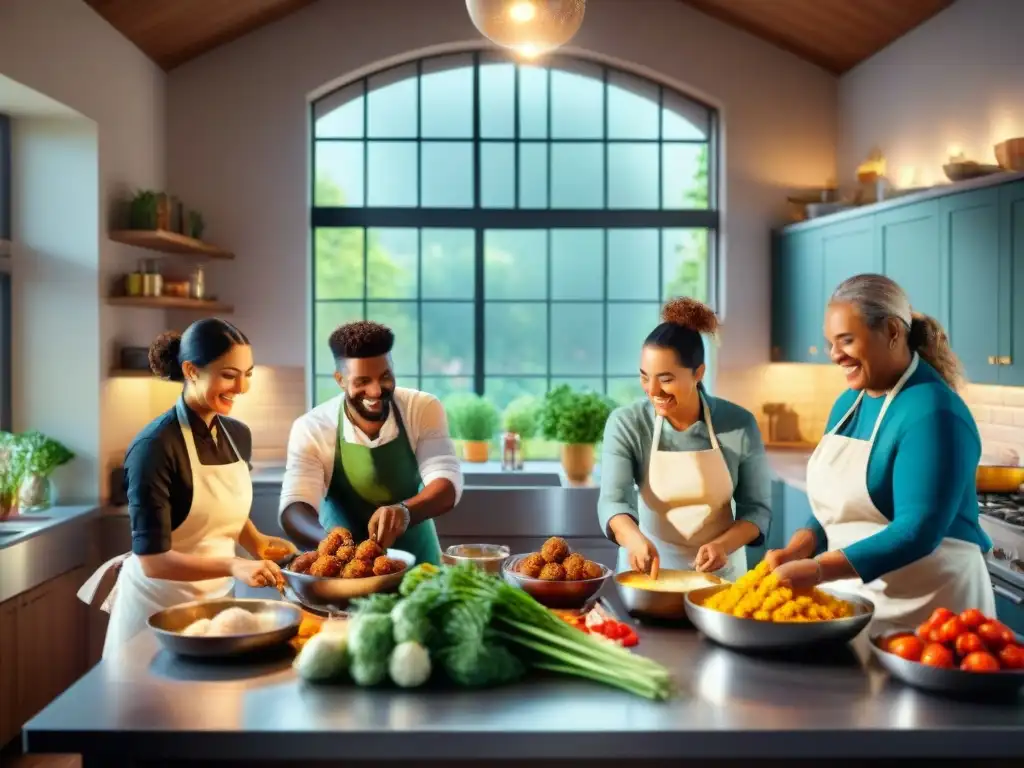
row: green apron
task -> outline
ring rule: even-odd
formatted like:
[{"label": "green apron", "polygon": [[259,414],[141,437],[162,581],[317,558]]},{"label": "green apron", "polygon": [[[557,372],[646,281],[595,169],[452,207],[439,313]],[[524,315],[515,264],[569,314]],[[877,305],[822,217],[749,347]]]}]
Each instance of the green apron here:
[{"label": "green apron", "polygon": [[[373,448],[344,441],[344,402],[339,409],[337,445],[331,483],[320,512],[320,523],[327,532],[338,525],[349,529],[358,542],[369,538],[367,523],[377,508],[402,502],[418,494],[423,487],[417,459],[409,442],[400,411],[393,399],[391,403],[399,433],[397,438],[383,445]],[[407,551],[414,555],[417,562],[441,566],[441,549],[434,522],[429,519],[410,527],[392,546],[397,549]]]}]

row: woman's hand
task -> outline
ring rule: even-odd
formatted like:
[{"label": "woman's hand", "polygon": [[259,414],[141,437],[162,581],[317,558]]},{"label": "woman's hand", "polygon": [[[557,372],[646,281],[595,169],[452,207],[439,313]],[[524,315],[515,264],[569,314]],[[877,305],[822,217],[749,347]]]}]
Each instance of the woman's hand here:
[{"label": "woman's hand", "polygon": [[293,543],[283,538],[274,536],[263,536],[258,540],[257,551],[253,554],[260,559],[274,561],[278,561],[291,554],[298,554],[298,549]]},{"label": "woman's hand", "polygon": [[724,545],[720,542],[712,541],[700,547],[694,561],[694,567],[697,572],[713,572],[725,567],[728,561],[728,553]]},{"label": "woman's hand", "polygon": [[768,551],[764,557],[771,571],[774,571],[782,565],[799,558],[786,549],[774,549]]},{"label": "woman's hand", "polygon": [[778,579],[779,585],[793,589],[805,589],[817,586],[822,582],[822,575],[821,566],[816,559],[797,559],[782,564],[772,570]]},{"label": "woman's hand", "polygon": [[626,550],[631,568],[638,572],[649,573],[652,578],[657,579],[659,568],[659,554],[654,544],[636,528],[629,532],[620,543]]},{"label": "woman's hand", "polygon": [[231,567],[231,575],[251,587],[270,587],[283,588],[284,584],[283,576],[277,564],[269,560],[251,560],[244,558],[235,558]]}]

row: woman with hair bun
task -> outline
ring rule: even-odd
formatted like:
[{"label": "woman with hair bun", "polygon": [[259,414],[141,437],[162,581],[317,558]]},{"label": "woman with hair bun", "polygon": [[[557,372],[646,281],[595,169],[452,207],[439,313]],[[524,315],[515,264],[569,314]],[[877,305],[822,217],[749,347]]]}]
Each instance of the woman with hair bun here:
[{"label": "woman with hair bun", "polygon": [[[279,586],[284,580],[275,561],[296,550],[287,540],[260,534],[249,518],[253,493],[250,471],[252,440],[248,427],[229,417],[236,397],[247,392],[253,369],[252,349],[244,333],[226,321],[210,317],[191,324],[183,334],[165,332],[150,346],[150,368],[162,378],[183,384],[183,393],[173,407],[150,423],[135,437],[126,454],[124,472],[132,534],[132,551],[105,563],[79,592],[79,597],[91,605],[101,579],[112,567],[119,570],[115,585],[102,606],[111,613],[102,657],[110,657],[147,625],[149,616],[164,609],[195,600],[220,598],[232,593],[236,578],[253,587]],[[236,557],[237,542],[256,559]]]},{"label": "woman with hair bun", "polygon": [[912,311],[908,297],[895,281],[878,274],[860,274],[837,286],[826,309],[825,332],[833,362],[841,367],[849,388],[834,404],[825,434],[808,462],[807,489],[813,515],[805,527],[797,531],[784,549],[768,552],[766,558],[781,582],[800,588],[825,582],[863,594],[875,604],[875,629],[913,627],[925,621],[939,607],[958,613],[974,607],[989,617],[996,612],[994,591],[983,556],[993,544],[980,525],[975,473],[981,456],[981,440],[970,410],[956,391],[961,370],[943,329],[935,319]]},{"label": "woman with hair bun", "polygon": [[[604,432],[598,515],[606,535],[620,546],[617,570],[646,572],[657,578],[659,568],[713,572],[726,579],[735,579],[747,570],[744,547],[762,543],[770,523],[771,479],[765,451],[755,417],[739,405],[708,395],[702,382],[705,372],[703,335],[714,336],[719,325],[712,309],[694,299],[681,298],[668,302],[662,310],[663,322],[650,333],[641,350],[640,377],[646,398],[613,411]],[[639,488],[639,497],[634,508],[634,487]]]}]

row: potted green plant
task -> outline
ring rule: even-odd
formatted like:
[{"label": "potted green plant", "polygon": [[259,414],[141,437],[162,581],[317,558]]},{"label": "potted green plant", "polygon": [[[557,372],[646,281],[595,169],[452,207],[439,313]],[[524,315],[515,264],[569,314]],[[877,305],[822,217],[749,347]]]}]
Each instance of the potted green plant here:
[{"label": "potted green plant", "polygon": [[37,431],[31,431],[21,435],[21,444],[25,454],[25,463],[24,474],[20,487],[20,508],[27,511],[45,509],[52,505],[53,497],[53,487],[51,476],[56,469],[72,460],[76,455],[58,441]]},{"label": "potted green plant", "polygon": [[489,443],[497,431],[500,421],[499,412],[492,403],[479,395],[468,393],[458,393],[446,399],[445,406],[452,435],[464,442],[464,459],[473,462],[486,462],[489,454]]},{"label": "potted green plant", "polygon": [[26,455],[20,436],[5,432],[0,432],[0,519],[5,519],[17,510],[18,504],[18,493],[25,473]]},{"label": "potted green plant", "polygon": [[587,482],[594,468],[594,447],[602,438],[606,422],[615,406],[613,401],[601,394],[589,391],[585,392],[575,391],[567,385],[561,385],[549,391],[545,398],[540,415],[540,428],[544,437],[561,443],[562,466],[570,482],[580,484]]},{"label": "potted green plant", "polygon": [[539,427],[540,407],[541,403],[538,398],[528,395],[523,395],[510,402],[503,413],[503,427],[506,432],[517,434],[522,440],[532,439],[537,435]]},{"label": "potted green plant", "polygon": [[143,230],[150,231],[158,228],[159,193],[149,190],[139,190],[131,200],[129,206],[129,228],[133,230]]}]

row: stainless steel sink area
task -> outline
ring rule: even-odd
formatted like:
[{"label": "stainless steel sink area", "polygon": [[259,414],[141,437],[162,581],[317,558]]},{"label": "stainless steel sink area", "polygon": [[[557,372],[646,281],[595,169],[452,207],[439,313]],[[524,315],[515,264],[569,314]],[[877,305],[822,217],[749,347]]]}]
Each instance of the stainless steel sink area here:
[{"label": "stainless steel sink area", "polygon": [[46,516],[35,516],[31,517],[20,517],[13,519],[9,519],[0,521],[0,535],[6,532],[13,533],[18,533],[30,530],[34,530],[50,522],[53,518]]},{"label": "stainless steel sink area", "polygon": [[558,473],[550,472],[476,472],[466,471],[464,475],[465,487],[469,488],[476,487],[560,487],[562,482]]}]

